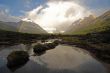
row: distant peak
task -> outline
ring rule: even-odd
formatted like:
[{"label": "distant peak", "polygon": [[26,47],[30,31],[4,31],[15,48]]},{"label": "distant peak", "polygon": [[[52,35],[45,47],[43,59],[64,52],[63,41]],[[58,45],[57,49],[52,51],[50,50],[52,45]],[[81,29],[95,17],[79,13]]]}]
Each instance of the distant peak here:
[{"label": "distant peak", "polygon": [[108,11],[107,11],[102,15],[109,16],[110,16],[110,10]]},{"label": "distant peak", "polygon": [[96,16],[94,15],[89,15],[89,18],[96,18]]},{"label": "distant peak", "polygon": [[22,20],[22,21],[31,22],[33,22],[31,19],[25,18],[23,19]]}]

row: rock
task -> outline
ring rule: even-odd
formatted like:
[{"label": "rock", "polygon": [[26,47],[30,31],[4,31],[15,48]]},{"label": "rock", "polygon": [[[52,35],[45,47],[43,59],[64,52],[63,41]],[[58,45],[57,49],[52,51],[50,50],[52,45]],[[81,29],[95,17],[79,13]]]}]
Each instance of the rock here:
[{"label": "rock", "polygon": [[18,68],[25,64],[26,64],[29,59],[29,56],[27,52],[23,51],[13,51],[12,53],[8,55],[7,59],[8,63],[7,61],[7,66],[8,68],[13,70],[14,69]]},{"label": "rock", "polygon": [[45,45],[48,47],[47,50],[53,49],[57,46],[53,43],[49,43]]},{"label": "rock", "polygon": [[55,41],[52,43],[39,44],[35,45],[33,49],[33,52],[37,55],[39,56],[45,53],[47,49],[48,50],[53,49],[59,44],[59,41],[55,40],[57,41]]},{"label": "rock", "polygon": [[35,54],[39,56],[40,55],[46,52],[46,46],[45,46],[41,44],[38,44],[34,46],[33,51]]},{"label": "rock", "polygon": [[54,49],[57,45],[58,47],[59,41],[57,40],[53,41],[55,42],[49,43],[46,45],[50,48],[48,49]]},{"label": "rock", "polygon": [[56,45],[54,46],[59,46],[57,45],[61,42],[59,40],[55,40],[53,43]]}]

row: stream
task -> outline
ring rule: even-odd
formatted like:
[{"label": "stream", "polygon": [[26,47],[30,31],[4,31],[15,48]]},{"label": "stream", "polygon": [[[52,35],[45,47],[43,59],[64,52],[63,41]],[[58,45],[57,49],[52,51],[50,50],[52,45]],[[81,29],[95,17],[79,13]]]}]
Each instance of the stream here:
[{"label": "stream", "polygon": [[21,50],[27,51],[30,54],[28,55],[32,55],[33,53],[33,49],[32,49],[33,47],[29,45],[25,45],[22,44],[18,45],[17,45],[1,49],[0,50],[0,73],[107,73],[106,70],[102,64],[91,56],[88,51],[83,50],[80,48],[70,46],[66,45],[59,45],[54,49],[49,50],[45,53],[40,56],[30,56],[29,59],[30,59],[25,65],[20,68],[19,68],[13,72],[7,68],[7,57],[12,51]]}]

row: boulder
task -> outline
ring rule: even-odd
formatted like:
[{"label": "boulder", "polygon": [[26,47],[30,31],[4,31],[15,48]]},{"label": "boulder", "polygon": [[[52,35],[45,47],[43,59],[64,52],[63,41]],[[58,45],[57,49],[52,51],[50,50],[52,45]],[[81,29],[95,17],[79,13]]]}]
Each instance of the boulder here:
[{"label": "boulder", "polygon": [[13,69],[14,68],[15,69],[22,66],[22,65],[26,64],[29,59],[29,56],[27,52],[23,51],[14,51],[8,55],[7,59],[8,63],[7,61],[7,66],[9,69]]},{"label": "boulder", "polygon": [[59,41],[55,40],[57,41],[55,41],[52,43],[39,44],[35,45],[33,49],[33,52],[37,55],[39,56],[45,53],[47,49],[48,50],[53,49],[59,44]]},{"label": "boulder", "polygon": [[55,40],[53,43],[56,45],[54,46],[59,46],[57,45],[61,42],[59,40]]},{"label": "boulder", "polygon": [[53,49],[57,46],[53,43],[49,43],[45,45],[48,47],[47,50]]},{"label": "boulder", "polygon": [[36,55],[40,55],[46,52],[46,46],[45,46],[41,44],[38,44],[34,46],[33,51]]}]

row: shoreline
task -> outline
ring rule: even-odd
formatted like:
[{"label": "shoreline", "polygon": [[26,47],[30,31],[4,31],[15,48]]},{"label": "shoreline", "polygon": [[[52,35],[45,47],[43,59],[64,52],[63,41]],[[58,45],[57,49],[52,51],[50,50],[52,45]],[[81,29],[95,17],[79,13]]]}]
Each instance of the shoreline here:
[{"label": "shoreline", "polygon": [[[74,47],[72,46],[78,47],[87,51],[91,54],[90,55],[101,63],[102,63],[102,64],[105,68],[107,72],[108,73],[110,73],[110,63],[107,63],[109,62],[103,59],[101,59],[101,58],[105,52],[105,51],[100,50],[95,48],[88,45],[84,45],[76,43],[70,42],[62,42],[62,41],[59,43],[64,44]],[[93,50],[93,48],[94,48],[94,49]],[[100,54],[100,52],[101,52],[101,53]],[[108,60],[109,60],[109,59],[108,58]]]}]

